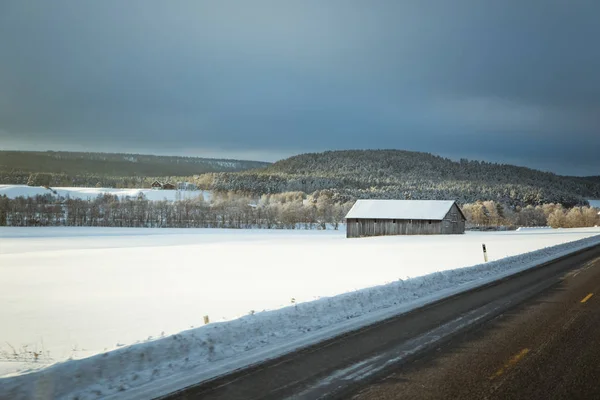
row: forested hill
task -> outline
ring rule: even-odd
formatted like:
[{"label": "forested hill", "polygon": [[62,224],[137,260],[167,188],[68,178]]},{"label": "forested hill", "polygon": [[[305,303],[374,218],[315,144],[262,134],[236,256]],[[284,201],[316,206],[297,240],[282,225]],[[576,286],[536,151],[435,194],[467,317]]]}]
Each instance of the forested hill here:
[{"label": "forested hill", "polygon": [[600,185],[600,176],[587,176],[589,177],[584,177],[583,179],[597,183],[599,183]]},{"label": "forested hill", "polygon": [[44,152],[22,151],[0,151],[0,173],[1,183],[25,183],[30,173],[46,173],[55,175],[54,180],[71,182],[75,185],[84,185],[95,184],[98,180],[103,181],[112,186],[115,181],[120,182],[119,178],[132,178],[139,179],[147,177],[189,176],[212,172],[233,172],[264,167],[270,164],[265,162],[189,157],[165,156],[113,153],[71,152],[60,152],[48,151]]},{"label": "forested hill", "polygon": [[273,193],[291,191],[301,191],[311,193],[317,190],[334,189],[341,198],[400,198],[423,199],[456,199],[464,203],[480,200],[493,200],[512,205],[532,205],[555,202],[570,206],[584,203],[586,198],[600,198],[600,183],[588,178],[566,177],[517,166],[465,160],[455,161],[431,154],[396,150],[355,150],[305,154],[279,161],[263,169],[232,174],[224,173],[205,175],[201,183],[206,187],[219,190],[239,190],[254,193]]}]

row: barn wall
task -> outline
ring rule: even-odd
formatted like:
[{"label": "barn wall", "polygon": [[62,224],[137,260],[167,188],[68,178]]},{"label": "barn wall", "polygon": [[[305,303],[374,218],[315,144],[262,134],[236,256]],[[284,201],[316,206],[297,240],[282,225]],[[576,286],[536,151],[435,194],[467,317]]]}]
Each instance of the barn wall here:
[{"label": "barn wall", "polygon": [[347,237],[377,236],[392,235],[417,235],[438,234],[442,234],[442,221],[416,220],[411,220],[357,219],[347,219]]},{"label": "barn wall", "polygon": [[465,231],[465,225],[466,221],[455,203],[451,208],[448,213],[444,218],[442,225],[442,234],[463,234]]},{"label": "barn wall", "polygon": [[449,211],[442,221],[430,220],[368,219],[347,219],[347,237],[379,236],[386,235],[416,235],[439,234],[463,234],[465,231],[465,220],[456,203],[455,202]]}]

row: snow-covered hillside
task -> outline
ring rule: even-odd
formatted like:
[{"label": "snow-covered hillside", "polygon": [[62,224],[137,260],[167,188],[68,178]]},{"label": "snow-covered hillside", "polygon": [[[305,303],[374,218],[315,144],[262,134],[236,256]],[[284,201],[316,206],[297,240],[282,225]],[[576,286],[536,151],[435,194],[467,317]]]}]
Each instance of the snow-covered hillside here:
[{"label": "snow-covered hillside", "polygon": [[115,195],[121,198],[128,197],[137,197],[141,192],[148,200],[155,201],[160,201],[164,200],[171,201],[196,198],[202,196],[206,202],[210,202],[211,198],[211,192],[207,191],[189,191],[167,190],[137,189],[92,188],[78,187],[57,187],[49,189],[42,187],[32,187],[25,185],[0,185],[0,196],[5,195],[10,198],[23,197],[33,197],[37,195],[47,195],[45,194],[58,195],[64,197],[84,199],[92,199],[101,194],[110,194]]}]

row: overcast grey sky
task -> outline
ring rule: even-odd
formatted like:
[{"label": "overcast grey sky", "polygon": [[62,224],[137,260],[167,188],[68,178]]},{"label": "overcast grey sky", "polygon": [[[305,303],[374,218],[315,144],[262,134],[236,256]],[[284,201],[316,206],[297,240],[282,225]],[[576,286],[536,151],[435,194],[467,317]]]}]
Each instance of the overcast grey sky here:
[{"label": "overcast grey sky", "polygon": [[0,0],[0,148],[139,152],[274,160],[302,152],[358,148],[392,148],[424,151],[455,158],[464,157],[524,165],[565,174],[600,175],[600,1],[554,0],[373,0],[168,1]]}]

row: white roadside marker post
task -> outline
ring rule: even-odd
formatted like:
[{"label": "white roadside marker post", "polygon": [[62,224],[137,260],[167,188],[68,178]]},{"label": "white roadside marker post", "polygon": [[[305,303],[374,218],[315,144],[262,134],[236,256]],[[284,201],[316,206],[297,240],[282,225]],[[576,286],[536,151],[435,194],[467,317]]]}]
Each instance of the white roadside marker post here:
[{"label": "white roadside marker post", "polygon": [[203,318],[205,326],[207,324],[209,324],[209,316],[207,315],[206,314]]},{"label": "white roadside marker post", "polygon": [[488,256],[487,254],[486,245],[484,244],[482,244],[483,252],[484,256],[484,260],[487,264],[488,260]]}]

